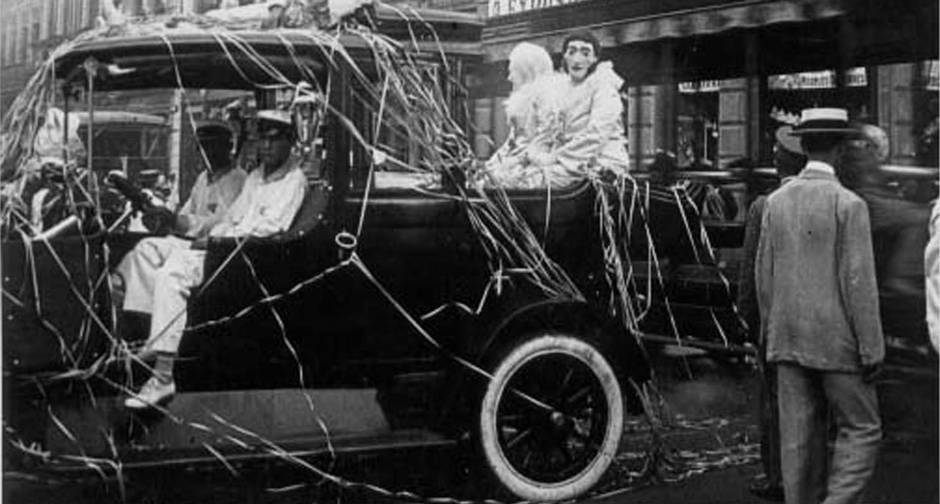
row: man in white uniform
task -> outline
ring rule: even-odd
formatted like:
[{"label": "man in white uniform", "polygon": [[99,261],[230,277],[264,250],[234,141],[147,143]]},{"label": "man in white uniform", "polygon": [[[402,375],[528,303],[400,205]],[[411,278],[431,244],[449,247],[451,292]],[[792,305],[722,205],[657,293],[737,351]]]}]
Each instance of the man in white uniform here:
[{"label": "man in white uniform", "polygon": [[[258,112],[262,165],[248,175],[240,195],[217,224],[209,232],[209,237],[267,237],[288,229],[303,201],[306,190],[306,180],[298,159],[289,156],[295,137],[289,112],[268,110]],[[170,255],[163,267],[156,271],[154,279],[154,299],[150,335],[147,341],[147,349],[156,352],[157,358],[152,375],[139,392],[125,401],[125,406],[134,409],[143,409],[168,400],[176,392],[172,374],[174,361],[186,323],[186,306],[191,290],[202,283],[204,276],[205,249],[193,248],[178,251]]]},{"label": "man in white uniform", "polygon": [[208,162],[207,169],[199,174],[188,199],[175,217],[175,232],[182,237],[173,236],[144,238],[123,258],[116,271],[123,278],[125,291],[122,308],[127,311],[150,314],[152,310],[155,272],[164,266],[168,258],[174,251],[190,249],[193,240],[205,240],[213,226],[218,223],[240,193],[247,175],[240,167],[231,167],[232,131],[226,126],[219,123],[208,123],[197,128],[197,137]]}]

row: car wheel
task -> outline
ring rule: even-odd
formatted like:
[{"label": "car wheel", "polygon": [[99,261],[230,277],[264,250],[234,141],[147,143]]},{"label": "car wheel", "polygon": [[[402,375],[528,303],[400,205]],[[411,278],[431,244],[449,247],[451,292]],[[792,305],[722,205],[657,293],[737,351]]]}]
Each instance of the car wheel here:
[{"label": "car wheel", "polygon": [[590,490],[606,472],[615,456],[621,439],[624,417],[622,392],[613,368],[597,347],[586,341],[566,335],[550,334],[529,339],[512,348],[495,365],[492,378],[487,384],[479,412],[479,438],[485,462],[499,483],[518,497],[531,501],[554,501],[574,498]]}]

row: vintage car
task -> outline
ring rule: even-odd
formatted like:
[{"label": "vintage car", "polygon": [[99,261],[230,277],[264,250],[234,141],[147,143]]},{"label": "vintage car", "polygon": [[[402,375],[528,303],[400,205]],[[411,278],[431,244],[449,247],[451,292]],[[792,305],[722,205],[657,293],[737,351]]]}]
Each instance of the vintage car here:
[{"label": "vintage car", "polygon": [[[111,302],[109,271],[141,236],[123,229],[118,215],[102,215],[106,227],[82,226],[83,233],[36,240],[6,232],[3,244],[5,460],[38,470],[62,472],[228,463],[275,458],[289,460],[403,447],[449,445],[467,440],[495,481],[517,497],[535,501],[566,500],[587,493],[609,469],[620,444],[626,416],[643,413],[638,391],[650,375],[649,358],[660,344],[674,344],[744,355],[743,328],[733,308],[734,280],[710,251],[741,246],[743,224],[704,221],[692,201],[661,191],[646,199],[633,179],[612,191],[596,180],[559,190],[536,189],[472,192],[461,167],[434,166],[416,170],[376,161],[376,145],[406,166],[419,166],[431,145],[418,145],[415,133],[383,126],[377,96],[383,85],[368,38],[346,32],[330,42],[299,30],[226,32],[166,31],[156,35],[128,34],[79,43],[57,56],[55,66],[62,88],[85,87],[88,93],[181,89],[185,99],[224,104],[243,98],[261,108],[277,106],[285,95],[316,82],[328,106],[313,133],[302,135],[309,184],[305,201],[288,231],[266,239],[211,239],[206,259],[206,282],[193,293],[174,375],[179,393],[161,410],[135,414],[123,407],[123,398],[149,376],[127,351],[138,335]],[[454,121],[465,125],[463,79],[479,60],[479,20],[457,14],[429,14],[409,28],[400,13],[378,12],[379,28],[402,40],[403,65],[420,69],[452,111]],[[478,224],[488,194],[524,222],[537,250],[535,267],[549,268],[575,288],[555,290],[533,281],[532,269],[495,261]],[[631,295],[643,312],[628,321],[608,279],[600,193],[632,219],[619,221],[616,247],[635,259],[625,266]],[[90,167],[102,186],[107,163],[93,156]],[[94,79],[86,75],[89,60],[99,63]],[[447,35],[436,40],[429,27]]]}]

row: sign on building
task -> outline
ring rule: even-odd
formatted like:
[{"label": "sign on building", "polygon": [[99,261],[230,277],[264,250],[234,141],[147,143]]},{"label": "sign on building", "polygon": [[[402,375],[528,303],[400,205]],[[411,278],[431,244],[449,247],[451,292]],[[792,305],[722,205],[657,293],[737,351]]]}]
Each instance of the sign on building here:
[{"label": "sign on building", "polygon": [[490,0],[488,6],[488,17],[494,17],[503,16],[521,13],[574,3],[582,2],[587,0]]}]

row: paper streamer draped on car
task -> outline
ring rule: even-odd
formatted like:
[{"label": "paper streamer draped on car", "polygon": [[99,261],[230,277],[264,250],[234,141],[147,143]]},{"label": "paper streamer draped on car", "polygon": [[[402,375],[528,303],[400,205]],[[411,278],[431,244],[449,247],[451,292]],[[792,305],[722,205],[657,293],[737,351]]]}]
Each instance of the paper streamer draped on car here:
[{"label": "paper streamer draped on car", "polygon": [[[373,157],[366,180],[372,180],[379,158],[417,173],[438,173],[456,192],[441,187],[426,189],[439,198],[460,202],[479,245],[485,254],[491,279],[479,296],[481,308],[497,291],[507,274],[526,282],[550,299],[585,300],[585,296],[562,266],[545,250],[544,241],[530,227],[501,186],[490,190],[462,183],[474,177],[478,164],[471,144],[440,87],[409,50],[409,45],[375,33],[354,19],[360,12],[368,18],[369,2],[336,0],[306,4],[296,15],[302,25],[333,61],[349,65],[352,79],[376,104],[380,124],[407,132],[420,145],[433,146],[419,163],[397,158],[365,140],[370,137],[335,103],[325,103],[325,109],[364,151],[383,155]],[[46,329],[56,334],[68,371],[30,376],[38,384],[97,378],[116,391],[129,392],[132,384],[109,381],[103,372],[108,366],[137,360],[133,347],[117,336],[113,316],[102,316],[97,300],[110,287],[107,271],[97,272],[93,278],[72,278],[58,252],[45,240],[34,241],[22,192],[30,163],[44,152],[32,142],[49,124],[55,90],[54,60],[82,42],[132,35],[160,35],[173,55],[173,45],[166,33],[173,30],[212,29],[222,54],[254,59],[269,73],[268,78],[284,87],[301,89],[300,83],[289,81],[239,36],[238,28],[260,26],[268,6],[257,3],[265,10],[251,15],[237,9],[194,17],[127,21],[111,12],[102,27],[89,31],[55,49],[3,118],[4,142],[0,156],[5,180],[2,220],[4,238],[21,238],[34,265],[35,247],[47,253],[68,285],[68,298],[83,309],[85,330],[76,336],[64,334],[47,321]],[[625,337],[635,337],[643,348],[638,324],[650,310],[649,296],[642,295],[657,288],[665,291],[659,257],[649,226],[649,194],[632,177],[589,170],[587,177],[596,194],[595,210],[603,253],[601,260],[609,292],[608,314],[620,320]],[[306,390],[310,384],[281,321],[278,302],[322,285],[324,279],[352,271],[371,282],[428,344],[445,351],[455,362],[489,379],[489,373],[481,365],[451,351],[426,325],[420,313],[409,313],[356,253],[355,246],[368,218],[371,185],[367,185],[360,204],[358,229],[349,229],[337,252],[348,254],[345,260],[282,291],[274,293],[259,283],[264,296],[251,306],[233,306],[227,315],[187,329],[192,332],[232,323],[264,309],[278,321],[281,339],[297,365],[297,387]],[[235,432],[227,434],[235,444],[259,440],[261,449],[346,488],[361,488],[388,496],[424,500],[416,495],[349,481],[298,458],[233,421],[220,418],[216,420]],[[98,201],[75,155],[64,160],[72,213],[81,214],[76,203]],[[686,215],[685,193],[678,189],[674,194],[690,244],[705,238],[706,257],[695,256],[699,263],[714,257],[701,221]],[[245,262],[254,275],[253,266],[240,241],[215,271],[206,271],[206,281],[192,296],[197,299],[227,266]],[[641,279],[628,246],[635,229],[639,229],[649,245],[644,258],[654,273]],[[31,295],[3,290],[4,298],[21,307],[35,304],[40,320],[44,309],[40,281],[31,281]],[[342,36],[358,38],[372,54],[374,68],[362,68],[337,40]],[[120,472],[121,459],[61,456],[106,471]],[[99,353],[84,352],[93,326],[104,334],[109,348]],[[50,460],[60,456],[14,440],[13,447]],[[682,339],[668,297],[665,303],[672,334],[680,344]],[[320,418],[313,400],[307,395],[307,405],[329,440],[329,427]],[[50,410],[53,422],[67,438],[73,438],[68,427]],[[217,429],[183,418],[173,419],[201,431]],[[455,87],[445,57],[439,77]],[[97,253],[98,242],[85,241],[83,250],[89,258]],[[184,101],[187,93],[174,55],[174,70]],[[204,448],[230,469],[227,459],[208,444]],[[457,305],[456,299],[440,299],[440,306]],[[656,390],[641,387],[648,402]],[[352,21],[342,21],[340,14],[352,14]],[[184,120],[194,122],[191,106]],[[648,407],[647,415],[657,415],[658,408]],[[317,27],[337,25],[329,33]],[[441,497],[433,502],[460,502]],[[323,96],[331,96],[327,89],[316,89]],[[327,8],[330,21],[322,21]],[[712,317],[723,335],[721,323]],[[651,418],[651,426],[663,424]],[[402,10],[402,17],[415,16]],[[378,80],[367,75],[376,72]]]}]

